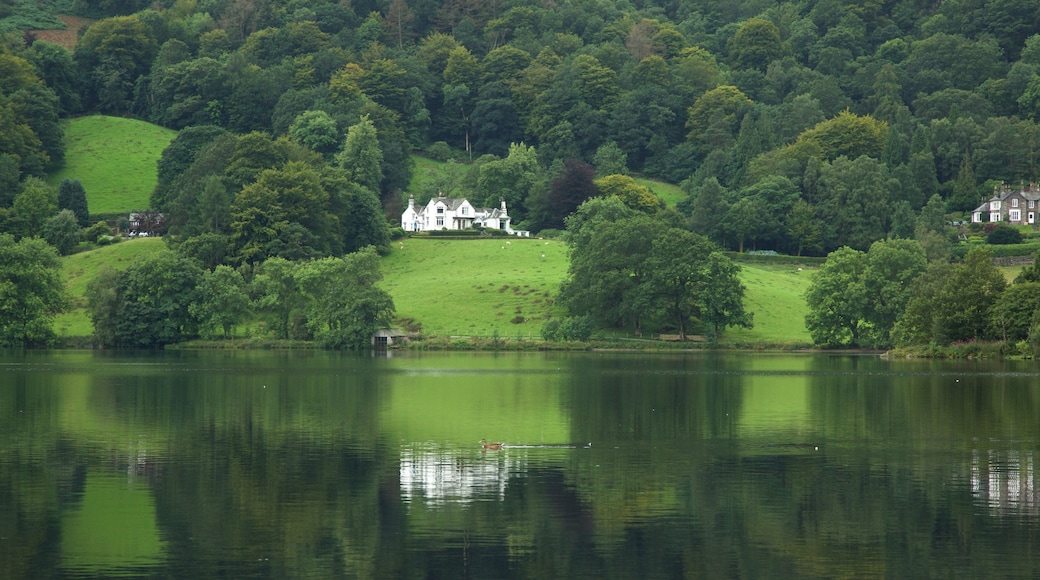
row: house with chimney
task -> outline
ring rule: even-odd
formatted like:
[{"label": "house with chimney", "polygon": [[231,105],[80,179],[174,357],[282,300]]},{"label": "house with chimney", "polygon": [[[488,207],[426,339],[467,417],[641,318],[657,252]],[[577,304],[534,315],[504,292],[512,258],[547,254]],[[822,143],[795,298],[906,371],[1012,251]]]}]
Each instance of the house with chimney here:
[{"label": "house with chimney", "polygon": [[487,208],[475,207],[466,198],[449,198],[440,193],[437,197],[431,198],[425,206],[416,208],[414,196],[409,197],[408,205],[401,217],[401,228],[408,232],[451,230],[462,230],[479,227],[503,230],[509,234],[524,237],[529,236],[529,232],[512,229],[510,217],[504,199],[499,208]]},{"label": "house with chimney", "polygon": [[1012,225],[1029,225],[1036,229],[1038,225],[1038,213],[1040,213],[1040,185],[1033,183],[1014,188],[1002,183],[994,187],[994,195],[974,210],[971,218],[973,223],[990,222],[1002,222]]}]

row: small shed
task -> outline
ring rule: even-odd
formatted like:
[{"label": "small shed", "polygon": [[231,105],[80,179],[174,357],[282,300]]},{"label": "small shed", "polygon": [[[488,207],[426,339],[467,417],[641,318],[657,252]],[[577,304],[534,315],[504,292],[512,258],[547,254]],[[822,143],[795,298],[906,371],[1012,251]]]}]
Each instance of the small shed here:
[{"label": "small shed", "polygon": [[408,338],[407,333],[399,329],[387,328],[383,329],[378,329],[372,336],[372,346],[376,349],[384,349],[407,342]]}]

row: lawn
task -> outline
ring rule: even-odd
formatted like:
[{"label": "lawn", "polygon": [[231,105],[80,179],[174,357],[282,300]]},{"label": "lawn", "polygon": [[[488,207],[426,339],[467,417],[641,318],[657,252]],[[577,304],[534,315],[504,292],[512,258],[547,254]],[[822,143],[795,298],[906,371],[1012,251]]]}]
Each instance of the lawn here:
[{"label": "lawn", "polygon": [[90,214],[123,214],[148,208],[150,196],[157,182],[157,162],[162,152],[176,136],[175,131],[133,119],[97,115],[72,119],[65,126],[66,159],[64,167],[49,176],[48,181],[56,185],[66,178],[80,180],[86,192]]},{"label": "lawn", "polygon": [[540,329],[551,313],[558,316],[551,303],[567,270],[567,246],[562,242],[553,240],[517,239],[444,240],[433,238],[410,238],[394,243],[391,252],[382,262],[384,280],[380,285],[393,296],[399,319],[413,319],[422,324],[423,333],[439,335],[492,335],[497,331],[500,337],[540,336]]},{"label": "lawn", "polygon": [[815,269],[789,265],[741,264],[742,271],[740,277],[746,288],[745,308],[754,314],[754,329],[735,328],[727,330],[722,339],[726,342],[810,343],[811,339],[805,325],[807,310],[804,295]]}]

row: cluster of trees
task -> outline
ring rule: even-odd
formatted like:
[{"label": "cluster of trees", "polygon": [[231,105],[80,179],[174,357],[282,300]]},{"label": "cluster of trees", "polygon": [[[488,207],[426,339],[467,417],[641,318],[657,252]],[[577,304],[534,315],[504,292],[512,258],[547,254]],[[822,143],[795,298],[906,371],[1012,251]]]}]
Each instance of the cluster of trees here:
[{"label": "cluster of trees", "polygon": [[220,264],[259,263],[271,257],[300,260],[343,255],[371,245],[382,250],[389,245],[389,230],[375,190],[379,183],[381,154],[374,125],[365,117],[349,129],[344,151],[332,161],[286,137],[273,139],[266,133],[254,132],[239,136],[210,124],[183,129],[162,155],[158,165],[159,183],[152,195],[152,206],[163,215],[172,246],[182,253],[194,257],[210,269]]},{"label": "cluster of trees", "polygon": [[[739,268],[708,239],[686,229],[675,212],[661,212],[656,215],[632,207],[615,195],[587,200],[567,221],[567,232],[572,244],[571,261],[567,278],[561,288],[559,301],[573,317],[589,317],[601,326],[630,328],[640,334],[644,328],[674,330],[682,340],[700,328],[715,343],[727,326],[752,327],[752,317],[743,308],[744,287],[738,278]],[[572,332],[580,331],[581,323],[566,321],[561,330]],[[549,328],[560,333],[560,327]]]},{"label": "cluster of trees", "polygon": [[681,206],[697,232],[734,250],[748,246],[820,254],[846,245],[861,250],[901,228],[937,193],[946,213],[972,209],[997,181],[1034,180],[1040,160],[1037,113],[1040,95],[1040,38],[1036,12],[1013,0],[988,2],[948,1],[935,6],[901,0],[866,7],[827,0],[802,0],[763,7],[762,3],[584,2],[568,0],[549,7],[537,2],[476,3],[459,0],[342,3],[329,0],[163,0],[159,2],[75,2],[72,8],[102,19],[87,28],[73,51],[11,35],[1,48],[0,134],[21,136],[0,142],[0,166],[16,166],[19,180],[61,160],[59,114],[96,111],[138,116],[176,129],[212,124],[238,136],[259,132],[304,146],[331,161],[344,150],[348,131],[366,116],[375,129],[381,157],[374,190],[390,215],[397,215],[410,172],[408,152],[426,151],[489,169],[462,172],[450,196],[508,198],[515,222],[533,230],[555,226],[549,185],[563,176],[568,159],[594,165],[599,178],[632,170],[683,183],[690,198]]},{"label": "cluster of trees", "polygon": [[1030,349],[1040,346],[1040,253],[1032,266],[1025,268],[1010,286],[992,261],[990,252],[984,248],[972,249],[960,264],[942,260],[928,261],[923,247],[916,240],[894,239],[876,242],[865,252],[846,247],[831,253],[822,268],[815,275],[806,295],[809,311],[806,322],[814,342],[820,346],[885,349],[895,346],[946,345],[956,342],[998,340],[1015,344],[1025,340]]},{"label": "cluster of trees", "polygon": [[267,335],[277,339],[314,340],[326,348],[359,349],[367,347],[374,330],[389,324],[395,309],[390,296],[375,285],[381,278],[378,254],[371,247],[340,257],[329,257],[303,262],[294,262],[278,257],[237,269],[221,264],[210,270],[200,267],[197,261],[174,252],[164,251],[142,258],[123,272],[105,271],[90,284],[87,292],[88,306],[98,342],[105,347],[130,348],[152,348],[195,338],[230,338],[237,326],[247,322],[259,322]]}]

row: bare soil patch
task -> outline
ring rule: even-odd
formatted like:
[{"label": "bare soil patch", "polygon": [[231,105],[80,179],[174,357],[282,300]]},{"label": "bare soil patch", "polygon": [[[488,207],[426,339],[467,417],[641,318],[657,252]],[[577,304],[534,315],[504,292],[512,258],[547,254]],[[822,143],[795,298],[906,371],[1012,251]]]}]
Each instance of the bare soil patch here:
[{"label": "bare soil patch", "polygon": [[69,15],[57,15],[58,19],[65,23],[67,29],[63,30],[33,30],[29,31],[39,40],[58,44],[64,47],[70,51],[74,50],[76,44],[78,40],[78,31],[82,28],[94,22],[92,19]]}]

